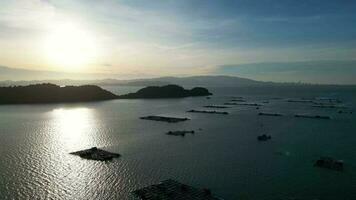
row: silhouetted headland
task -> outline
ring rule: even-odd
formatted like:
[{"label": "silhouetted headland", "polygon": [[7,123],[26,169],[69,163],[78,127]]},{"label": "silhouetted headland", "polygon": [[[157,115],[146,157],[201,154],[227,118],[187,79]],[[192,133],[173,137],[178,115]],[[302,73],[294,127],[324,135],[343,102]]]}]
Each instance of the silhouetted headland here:
[{"label": "silhouetted headland", "polygon": [[126,99],[147,98],[180,98],[187,97],[202,96],[206,96],[213,95],[206,88],[200,87],[196,87],[190,90],[184,89],[183,87],[176,85],[167,85],[163,86],[150,86],[143,88],[139,90],[135,93],[131,93],[119,96],[119,98]]},{"label": "silhouetted headland", "polygon": [[30,104],[53,103],[78,102],[100,101],[105,100],[116,99],[118,96],[97,86],[92,85],[76,86],[69,86],[61,87],[57,85],[51,84],[37,84],[35,85],[22,86],[4,87],[0,87],[0,104]]}]

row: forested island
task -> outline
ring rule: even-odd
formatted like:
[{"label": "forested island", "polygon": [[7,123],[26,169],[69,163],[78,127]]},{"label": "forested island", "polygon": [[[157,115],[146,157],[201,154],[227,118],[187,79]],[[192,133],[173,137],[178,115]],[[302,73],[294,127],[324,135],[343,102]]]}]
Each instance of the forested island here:
[{"label": "forested island", "polygon": [[183,87],[176,85],[166,85],[164,86],[149,86],[139,90],[135,93],[131,93],[119,96],[119,98],[126,99],[150,98],[180,98],[187,97],[202,96],[206,96],[213,95],[206,88],[200,87],[196,87],[190,90],[184,89]]},{"label": "forested island", "polygon": [[66,86],[62,87],[57,85],[51,84],[35,84],[37,85],[20,86],[4,87],[0,87],[0,104],[30,104],[53,103],[82,102],[99,101],[105,100],[116,99],[118,96],[97,86],[92,85],[76,86]]},{"label": "forested island", "polygon": [[207,89],[198,87],[189,90],[177,85],[168,85],[159,87],[157,86],[150,86],[139,90],[135,93],[132,93],[119,96],[114,94],[95,85],[73,86],[60,86],[48,83],[44,84],[39,84],[24,86],[20,86],[0,87],[0,104],[30,104],[53,103],[85,102],[98,101],[117,99],[155,98],[178,98],[196,96],[205,96],[212,95]]}]

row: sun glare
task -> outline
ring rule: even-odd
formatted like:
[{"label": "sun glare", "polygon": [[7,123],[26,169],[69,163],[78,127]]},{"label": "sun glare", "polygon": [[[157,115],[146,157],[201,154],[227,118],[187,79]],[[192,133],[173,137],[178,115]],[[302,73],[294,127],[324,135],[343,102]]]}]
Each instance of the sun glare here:
[{"label": "sun glare", "polygon": [[50,32],[48,36],[45,41],[45,53],[48,60],[53,65],[57,68],[68,71],[68,70],[73,71],[85,68],[89,63],[94,61],[96,53],[94,38],[91,33],[79,27],[72,24],[62,24],[54,27]]},{"label": "sun glare", "polygon": [[[92,110],[87,108],[59,108],[61,109],[56,109],[51,112],[54,120],[54,124],[60,138],[58,141],[63,141],[62,145],[64,145],[67,147],[72,148],[80,144],[85,144],[90,143],[91,139],[89,138],[95,136],[95,119],[94,114]],[[96,138],[91,138],[94,139]]]}]

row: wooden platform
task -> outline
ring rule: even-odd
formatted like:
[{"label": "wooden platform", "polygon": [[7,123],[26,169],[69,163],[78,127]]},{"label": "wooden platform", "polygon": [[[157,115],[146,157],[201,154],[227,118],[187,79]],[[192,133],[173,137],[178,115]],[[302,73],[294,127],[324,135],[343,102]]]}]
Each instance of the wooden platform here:
[{"label": "wooden platform", "polygon": [[255,106],[259,107],[260,106],[264,106],[262,104],[254,103],[240,103],[230,102],[226,102],[228,103],[224,103],[224,105],[231,105],[246,106]]},{"label": "wooden platform", "polygon": [[226,112],[211,110],[196,110],[192,109],[194,110],[190,110],[186,112],[194,113],[198,113],[211,114],[221,114],[226,115],[230,113]]},{"label": "wooden platform", "polygon": [[228,106],[218,105],[206,105],[208,106],[204,106],[202,107],[209,108],[223,108],[221,109],[226,108],[232,108]]},{"label": "wooden platform", "polygon": [[91,160],[106,161],[111,160],[114,158],[120,157],[121,155],[116,153],[112,153],[98,148],[96,147],[92,147],[92,148],[75,152],[70,153],[70,154],[79,156],[82,158]]},{"label": "wooden platform", "polygon": [[143,200],[221,200],[223,199],[213,196],[209,189],[200,189],[180,183],[172,179],[168,179],[158,184],[153,185],[131,192],[136,196]]},{"label": "wooden platform", "polygon": [[175,123],[189,120],[191,119],[186,118],[170,117],[160,116],[156,116],[150,115],[152,116],[140,117],[140,119],[146,120],[161,121],[171,123]]},{"label": "wooden platform", "polygon": [[193,130],[189,131],[185,130],[180,130],[182,131],[170,131],[165,134],[175,136],[180,136],[184,137],[185,135],[189,133],[191,134],[195,134],[195,131]]},{"label": "wooden platform", "polygon": [[304,118],[319,119],[331,119],[331,117],[329,116],[313,115],[301,114],[296,114],[295,117],[300,118]]},{"label": "wooden platform", "polygon": [[278,113],[267,113],[261,112],[257,115],[264,116],[284,116],[282,114]]}]

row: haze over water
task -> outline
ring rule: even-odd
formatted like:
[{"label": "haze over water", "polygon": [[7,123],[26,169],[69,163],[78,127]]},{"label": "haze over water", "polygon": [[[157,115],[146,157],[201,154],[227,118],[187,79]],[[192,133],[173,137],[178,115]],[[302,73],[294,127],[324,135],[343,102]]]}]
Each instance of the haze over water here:
[{"label": "haze over water", "polygon": [[[204,97],[173,99],[141,100],[116,100],[93,103],[0,106],[0,199],[133,199],[130,191],[170,178],[195,186],[209,188],[217,195],[227,200],[240,199],[332,199],[355,199],[356,175],[356,152],[354,146],[356,142],[356,118],[354,114],[338,114],[336,109],[313,108],[309,104],[285,102],[289,98],[302,98],[323,97],[340,98],[349,108],[355,108],[356,102],[355,89],[326,90],[280,91],[252,90],[233,88],[209,88],[215,95],[209,100]],[[268,100],[258,111],[255,107],[237,106],[223,110],[229,111],[230,115],[214,115],[185,112],[191,109],[202,109],[203,105],[220,104],[230,101],[229,96],[242,96],[250,102],[261,103]],[[68,153],[96,146],[119,153],[123,156],[110,162],[101,162],[86,160]],[[345,161],[345,171],[339,172],[316,168],[312,164],[321,156],[331,156]],[[190,117],[190,121],[174,124],[142,120],[138,118],[147,115],[160,115]],[[332,116],[332,120],[294,118],[293,115],[306,113]],[[199,130],[196,134],[179,137],[164,135],[169,130]],[[117,94],[137,90],[135,87],[106,87]],[[258,142],[255,137],[264,133],[272,135],[272,140],[264,143]],[[258,112],[273,112],[284,113],[283,117],[258,116]]]}]

